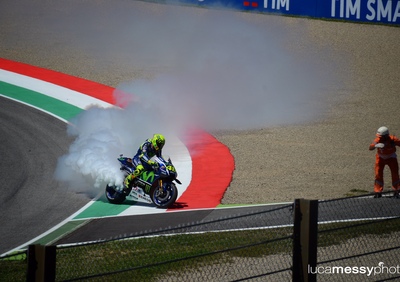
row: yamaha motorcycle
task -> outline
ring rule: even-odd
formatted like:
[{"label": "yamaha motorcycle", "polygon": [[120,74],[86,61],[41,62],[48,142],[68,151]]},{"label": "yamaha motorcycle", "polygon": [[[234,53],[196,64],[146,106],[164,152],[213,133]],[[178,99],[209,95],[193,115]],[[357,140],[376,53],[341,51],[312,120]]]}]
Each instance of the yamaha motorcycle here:
[{"label": "yamaha motorcycle", "polygon": [[[153,170],[143,172],[136,180],[132,188],[130,189],[126,188],[122,189],[114,185],[107,185],[105,194],[108,201],[114,204],[120,204],[124,202],[126,198],[155,205],[157,208],[168,208],[174,204],[178,195],[178,191],[174,182],[181,184],[181,183],[177,178],[177,172],[169,157],[156,157],[156,156],[151,159],[156,162],[157,166],[153,167]],[[121,165],[120,170],[124,172],[125,178],[135,170],[135,165],[133,164],[131,159],[121,155],[118,159]]]}]

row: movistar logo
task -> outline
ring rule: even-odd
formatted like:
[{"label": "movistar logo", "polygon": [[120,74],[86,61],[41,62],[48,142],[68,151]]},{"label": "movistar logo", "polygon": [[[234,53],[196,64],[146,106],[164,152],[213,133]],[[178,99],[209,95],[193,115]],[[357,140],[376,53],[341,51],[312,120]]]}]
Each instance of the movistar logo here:
[{"label": "movistar logo", "polygon": [[155,175],[153,171],[146,171],[142,173],[141,177],[144,181],[152,183],[153,182],[154,182]]}]

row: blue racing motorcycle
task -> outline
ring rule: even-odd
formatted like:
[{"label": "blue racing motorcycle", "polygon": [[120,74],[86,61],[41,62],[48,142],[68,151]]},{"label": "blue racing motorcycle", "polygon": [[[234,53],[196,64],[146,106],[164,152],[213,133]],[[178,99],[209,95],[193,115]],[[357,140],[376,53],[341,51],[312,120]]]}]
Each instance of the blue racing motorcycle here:
[{"label": "blue racing motorcycle", "polygon": [[[178,191],[174,182],[181,184],[181,183],[177,178],[177,172],[169,157],[156,157],[156,156],[151,159],[157,163],[157,165],[153,167],[153,170],[143,172],[136,180],[134,187],[122,189],[114,185],[107,185],[105,194],[108,201],[114,204],[120,204],[124,202],[126,198],[142,202],[153,204],[159,208],[168,208],[174,204],[178,195]],[[120,170],[124,172],[125,177],[134,172],[135,166],[130,158],[121,155],[118,159],[121,165]]]}]

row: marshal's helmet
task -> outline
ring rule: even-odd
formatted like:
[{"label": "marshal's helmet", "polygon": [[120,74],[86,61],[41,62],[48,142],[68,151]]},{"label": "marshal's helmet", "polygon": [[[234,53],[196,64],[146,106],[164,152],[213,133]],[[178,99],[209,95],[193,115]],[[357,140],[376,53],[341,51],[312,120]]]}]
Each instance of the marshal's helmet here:
[{"label": "marshal's helmet", "polygon": [[379,128],[378,129],[376,134],[378,137],[382,136],[389,135],[389,129],[387,127],[383,126]]},{"label": "marshal's helmet", "polygon": [[163,135],[159,134],[154,134],[152,140],[151,138],[151,142],[155,150],[161,150],[165,144],[165,137]]}]

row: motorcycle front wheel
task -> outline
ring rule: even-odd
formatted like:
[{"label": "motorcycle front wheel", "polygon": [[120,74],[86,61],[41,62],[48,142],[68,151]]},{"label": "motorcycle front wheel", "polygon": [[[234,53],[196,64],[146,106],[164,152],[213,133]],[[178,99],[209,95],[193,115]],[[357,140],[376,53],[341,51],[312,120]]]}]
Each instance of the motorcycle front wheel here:
[{"label": "motorcycle front wheel", "polygon": [[155,186],[150,190],[150,195],[151,199],[155,205],[159,208],[168,208],[174,204],[176,200],[178,195],[178,191],[175,184],[173,183],[169,183],[164,191],[163,187]]},{"label": "motorcycle front wheel", "polygon": [[120,204],[123,203],[126,198],[126,197],[124,194],[117,191],[116,192],[115,186],[111,186],[107,185],[106,188],[105,194],[107,199],[110,203],[116,204]]}]

